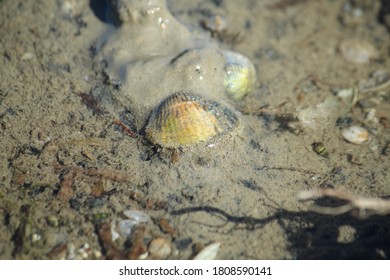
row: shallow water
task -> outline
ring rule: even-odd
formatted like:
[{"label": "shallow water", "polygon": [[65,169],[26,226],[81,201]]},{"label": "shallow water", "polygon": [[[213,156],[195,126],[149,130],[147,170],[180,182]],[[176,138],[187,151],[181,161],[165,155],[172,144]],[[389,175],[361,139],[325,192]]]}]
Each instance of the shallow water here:
[{"label": "shallow water", "polygon": [[[372,91],[359,90],[359,84],[378,69],[389,69],[389,34],[382,20],[387,7],[380,1],[355,1],[353,5],[347,1],[167,1],[168,10],[163,9],[162,18],[169,19],[163,29],[155,27],[155,18],[140,17],[140,23],[120,25],[114,13],[96,1],[48,1],[34,2],[3,0],[0,4],[0,48],[2,55],[0,98],[0,173],[2,177],[0,185],[0,255],[1,259],[112,258],[157,258],[146,254],[152,241],[162,237],[171,249],[170,254],[157,256],[172,259],[190,259],[204,246],[214,242],[220,243],[217,259],[380,259],[389,257],[389,216],[373,216],[362,221],[349,214],[330,216],[307,211],[313,202],[298,202],[297,193],[303,190],[329,188],[366,197],[388,197],[390,192],[389,87],[375,84]],[[144,128],[151,112],[163,98],[178,90],[204,94],[235,111],[241,122],[239,129],[211,141],[184,148],[166,149],[154,145],[144,138]],[[252,93],[237,102],[225,96],[222,82],[223,60],[219,54],[221,50],[232,50],[250,58],[257,70],[257,82]],[[347,60],[340,50],[340,44],[348,38],[370,44],[376,51],[366,64]],[[122,212],[129,209],[141,211],[153,218],[132,228],[130,236],[120,236],[112,242],[116,224],[128,219]],[[362,145],[355,145],[343,140],[341,130],[352,125],[364,126],[368,131],[370,140]],[[217,14],[225,18],[227,25],[224,31],[212,32],[203,23]],[[337,200],[319,199],[315,204],[332,207],[340,205]],[[314,143],[321,143],[327,151],[327,158],[312,149]],[[202,65],[202,74],[192,74],[193,65]],[[182,59],[175,60],[185,49],[195,49]],[[355,95],[340,95],[341,89],[350,89]],[[361,12],[361,17],[351,17],[351,10]]]}]

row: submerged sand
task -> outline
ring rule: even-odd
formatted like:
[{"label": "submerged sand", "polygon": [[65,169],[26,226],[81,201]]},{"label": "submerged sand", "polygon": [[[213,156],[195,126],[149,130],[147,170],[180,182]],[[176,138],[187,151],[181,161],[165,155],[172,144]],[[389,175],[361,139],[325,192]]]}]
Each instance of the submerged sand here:
[{"label": "submerged sand", "polygon": [[[390,221],[388,217],[374,215],[364,220],[350,214],[329,215],[308,211],[312,203],[329,207],[340,206],[340,201],[325,198],[315,202],[301,202],[296,197],[299,191],[330,188],[363,197],[388,198],[390,194],[390,66],[389,7],[386,1],[275,1],[166,1],[153,1],[169,24],[156,26],[155,18],[140,13],[140,18],[123,23],[106,1],[21,1],[1,0],[0,5],[0,51],[2,62],[0,74],[0,259],[114,259],[119,258],[190,259],[209,243],[220,243],[217,259],[388,259],[390,255]],[[143,135],[150,112],[165,98],[175,91],[194,92],[205,95],[235,111],[240,120],[240,129],[210,142],[183,148],[169,149],[153,145]],[[258,72],[254,91],[239,101],[230,100],[223,92],[221,50],[231,50],[249,57]],[[365,128],[369,138],[361,144],[350,143],[342,136],[342,130],[354,125]],[[137,222],[128,233],[119,232],[118,227],[129,227],[125,210],[138,210],[150,217]],[[217,14],[227,23],[221,31],[211,26]],[[197,76],[191,72],[193,65],[201,65],[202,72]],[[192,50],[182,59],[175,60],[186,49]],[[165,244],[156,252],[151,244]],[[312,148],[319,145],[326,147],[318,150]],[[372,80],[373,73],[380,77]]]}]

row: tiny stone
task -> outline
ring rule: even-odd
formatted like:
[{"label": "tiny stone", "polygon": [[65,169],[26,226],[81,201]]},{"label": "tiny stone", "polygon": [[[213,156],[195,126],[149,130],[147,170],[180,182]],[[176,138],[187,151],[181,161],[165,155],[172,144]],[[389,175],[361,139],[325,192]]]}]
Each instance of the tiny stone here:
[{"label": "tiny stone", "polygon": [[75,199],[70,199],[69,202],[70,203],[70,207],[74,209],[79,210],[81,206],[81,202],[80,204],[79,200]]},{"label": "tiny stone", "polygon": [[186,239],[175,240],[174,243],[178,250],[184,250],[192,243],[192,239],[190,238],[184,238]]},{"label": "tiny stone", "polygon": [[52,226],[53,227],[58,227],[59,222],[57,217],[53,216],[55,215],[51,215],[46,218],[47,220],[48,225]]},{"label": "tiny stone", "polygon": [[367,130],[365,128],[358,126],[350,126],[352,127],[344,128],[342,131],[342,135],[345,140],[351,143],[356,144],[363,144],[369,141],[369,134]]},{"label": "tiny stone", "polygon": [[101,251],[97,250],[95,250],[94,249],[93,254],[95,258],[95,259],[99,259],[103,256],[102,255]]},{"label": "tiny stone", "polygon": [[29,60],[33,58],[33,54],[31,52],[27,52],[23,54],[20,59],[23,60]]},{"label": "tiny stone", "polygon": [[149,248],[148,250],[151,256],[151,258],[158,259],[165,259],[170,255],[172,250],[171,245],[171,243],[167,240],[163,238],[157,238],[153,240],[152,240],[149,246]]}]

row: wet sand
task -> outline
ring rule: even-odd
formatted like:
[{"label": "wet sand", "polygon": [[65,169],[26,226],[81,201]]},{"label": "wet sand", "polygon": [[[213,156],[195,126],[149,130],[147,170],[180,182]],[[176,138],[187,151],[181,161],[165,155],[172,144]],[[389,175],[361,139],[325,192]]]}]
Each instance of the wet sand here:
[{"label": "wet sand", "polygon": [[[348,212],[341,215],[327,215],[309,211],[312,204],[329,207],[341,206],[342,202],[330,198],[306,202],[298,201],[299,191],[329,188],[363,197],[388,198],[390,194],[390,73],[389,7],[384,1],[270,1],[166,1],[152,1],[159,10],[135,9],[134,19],[125,19],[132,13],[119,13],[105,2],[99,5],[97,1],[21,1],[1,0],[0,5],[0,47],[2,63],[0,70],[0,259],[191,259],[207,245],[220,242],[217,259],[388,259],[390,255],[390,222],[387,216],[374,215],[362,220]],[[220,137],[188,147],[168,148],[157,145],[145,137],[145,126],[153,109],[166,97],[179,90],[204,95],[235,112],[240,121],[239,128]],[[257,80],[252,92],[237,102],[224,94],[222,79],[223,63],[219,54],[224,49],[246,55],[255,65]],[[364,128],[369,133],[361,145],[347,142],[341,131],[355,125]],[[211,27],[216,15],[222,18],[227,27]],[[197,64],[203,71],[194,75]],[[125,215],[126,210],[141,210]]]}]

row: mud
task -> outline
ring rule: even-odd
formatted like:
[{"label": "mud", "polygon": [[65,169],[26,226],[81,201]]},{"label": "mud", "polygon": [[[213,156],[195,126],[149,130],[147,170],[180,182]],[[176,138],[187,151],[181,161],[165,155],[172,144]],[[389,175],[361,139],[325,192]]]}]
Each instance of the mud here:
[{"label": "mud", "polygon": [[[112,1],[119,6],[111,6],[108,1],[64,0],[19,1],[1,0],[0,5],[0,136],[0,259],[128,259],[147,258],[190,259],[209,243],[220,242],[217,259],[388,259],[390,254],[390,224],[388,216],[372,216],[362,221],[349,213],[334,216],[310,212],[310,203],[336,207],[340,203],[331,199],[303,202],[296,198],[300,190],[330,188],[366,197],[388,198],[390,194],[390,99],[389,74],[390,68],[389,7],[386,1],[284,0],[250,1],[166,1],[150,1],[153,5],[152,13],[137,5],[145,1]],[[152,110],[167,96],[181,90],[205,95],[235,111],[241,122],[240,129],[215,140],[184,148],[169,149],[155,145],[146,139],[144,129]],[[249,57],[256,67],[257,80],[254,91],[237,102],[224,95],[221,50],[232,50]],[[369,142],[358,145],[346,142],[340,130],[353,125],[363,126],[369,133]],[[123,233],[118,228],[121,221],[129,219],[124,210],[141,210],[151,217]],[[148,245],[157,243],[170,250],[150,253]],[[226,21],[226,26],[210,24],[216,14]],[[347,40],[354,43],[346,55],[340,45]],[[320,143],[323,149],[313,149]]]}]

